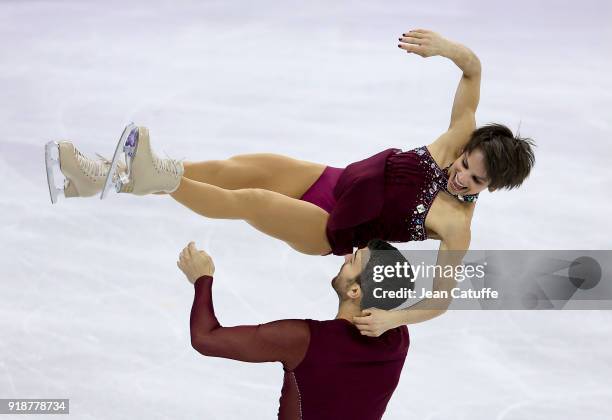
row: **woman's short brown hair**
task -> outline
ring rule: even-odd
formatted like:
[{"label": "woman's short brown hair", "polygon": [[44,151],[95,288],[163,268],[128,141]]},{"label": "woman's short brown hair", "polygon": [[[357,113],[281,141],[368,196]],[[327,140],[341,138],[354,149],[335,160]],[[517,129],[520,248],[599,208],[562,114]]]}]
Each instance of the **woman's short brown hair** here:
[{"label": "woman's short brown hair", "polygon": [[532,148],[536,144],[532,138],[520,138],[518,131],[516,137],[509,128],[504,125],[496,123],[490,123],[475,130],[463,151],[469,153],[476,149],[480,149],[484,155],[486,171],[490,181],[488,187],[489,191],[505,188],[509,190],[520,186],[528,176],[535,163],[535,157]]}]

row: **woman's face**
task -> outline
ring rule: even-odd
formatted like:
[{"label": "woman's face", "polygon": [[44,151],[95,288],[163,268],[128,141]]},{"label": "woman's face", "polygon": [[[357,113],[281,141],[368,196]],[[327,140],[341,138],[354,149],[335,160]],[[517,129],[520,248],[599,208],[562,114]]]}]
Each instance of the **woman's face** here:
[{"label": "woman's face", "polygon": [[478,147],[469,154],[465,152],[456,159],[449,169],[449,180],[446,188],[452,193],[456,195],[467,195],[479,193],[488,187],[489,181],[484,162],[484,155]]}]

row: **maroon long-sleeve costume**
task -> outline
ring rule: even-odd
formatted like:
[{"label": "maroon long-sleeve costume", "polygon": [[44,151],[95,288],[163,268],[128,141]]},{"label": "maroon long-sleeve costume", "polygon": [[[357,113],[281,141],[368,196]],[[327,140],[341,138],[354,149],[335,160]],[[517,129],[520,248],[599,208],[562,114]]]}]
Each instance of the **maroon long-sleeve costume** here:
[{"label": "maroon long-sleeve costume", "polygon": [[394,328],[375,338],[361,335],[358,329],[349,321],[342,319],[319,321],[309,319],[301,320],[294,319],[280,320],[264,324],[246,326],[222,327],[215,316],[212,298],[212,276],[201,276],[194,284],[195,292],[190,321],[192,344],[195,349],[204,355],[250,362],[281,362],[284,370],[284,379],[280,400],[278,418],[282,420],[336,420],[340,419],[367,420],[380,419],[393,392],[396,388],[409,346],[409,334],[406,326]]}]

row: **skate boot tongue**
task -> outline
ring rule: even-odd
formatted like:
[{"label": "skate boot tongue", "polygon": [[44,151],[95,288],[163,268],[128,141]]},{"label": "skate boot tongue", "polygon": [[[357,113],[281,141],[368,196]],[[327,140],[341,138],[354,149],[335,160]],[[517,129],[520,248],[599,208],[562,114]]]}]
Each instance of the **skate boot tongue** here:
[{"label": "skate boot tongue", "polygon": [[97,177],[106,176],[108,169],[109,165],[103,161],[90,159],[83,155],[78,149],[74,148],[75,152],[75,157],[77,158],[79,165],[82,169],[84,173],[91,177]]},{"label": "skate boot tongue", "polygon": [[163,152],[166,154],[166,158],[164,159],[158,157],[154,154],[152,154],[154,166],[158,173],[167,175],[165,175],[166,180],[163,182],[164,186],[157,191],[152,191],[155,193],[171,193],[175,191],[180,184],[180,181],[184,173],[184,167],[182,162],[184,159],[179,160],[170,158],[167,153]]},{"label": "skate boot tongue", "polygon": [[182,176],[184,172],[182,161],[184,160],[184,158],[179,160],[170,158],[167,153],[163,152],[166,154],[166,159],[162,159],[157,157],[157,166],[160,170],[171,173],[178,176]]}]

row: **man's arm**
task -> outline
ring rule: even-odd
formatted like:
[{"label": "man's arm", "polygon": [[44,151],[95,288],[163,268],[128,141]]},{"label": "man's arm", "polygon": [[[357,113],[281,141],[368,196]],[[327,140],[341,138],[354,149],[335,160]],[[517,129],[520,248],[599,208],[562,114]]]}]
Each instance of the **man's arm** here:
[{"label": "man's arm", "polygon": [[265,362],[280,361],[287,369],[292,370],[300,363],[304,356],[309,343],[310,337],[309,328],[305,320],[281,320],[264,324],[229,327],[221,326],[215,315],[212,297],[212,276],[205,275],[198,278],[194,283],[195,293],[190,319],[191,341],[193,347],[202,354],[208,356],[226,358],[248,362]]}]

